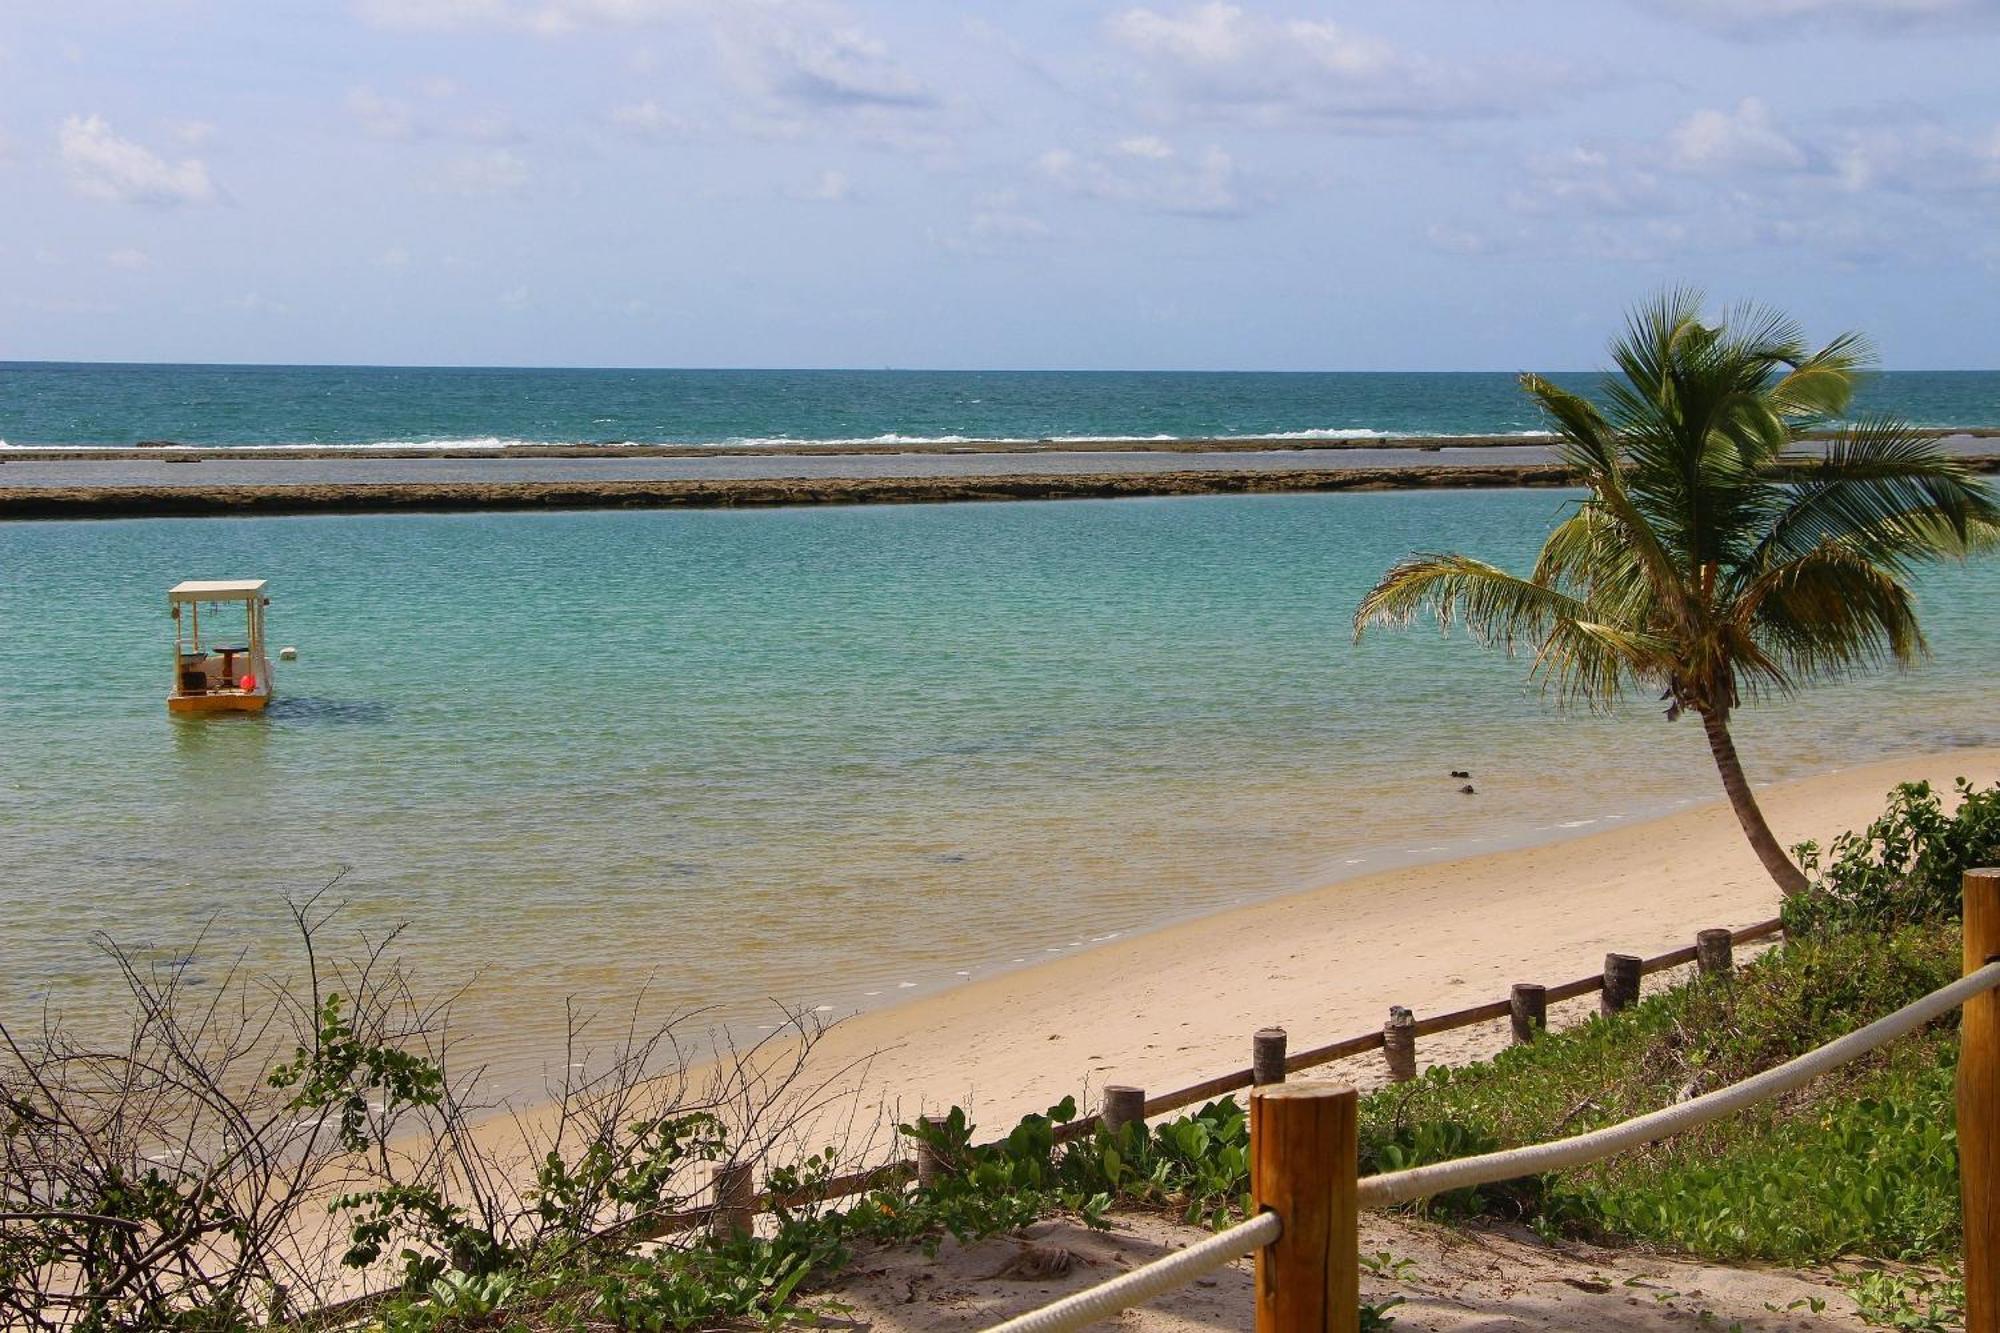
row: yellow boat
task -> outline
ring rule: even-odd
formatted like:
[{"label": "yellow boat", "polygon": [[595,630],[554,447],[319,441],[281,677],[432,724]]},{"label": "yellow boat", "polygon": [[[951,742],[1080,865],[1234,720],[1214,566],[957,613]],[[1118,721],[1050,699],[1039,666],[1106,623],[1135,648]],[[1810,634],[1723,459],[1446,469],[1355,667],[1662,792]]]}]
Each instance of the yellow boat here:
[{"label": "yellow boat", "polygon": [[[265,580],[189,580],[169,590],[170,614],[175,623],[174,686],[166,701],[170,713],[253,712],[264,710],[275,692],[264,636]],[[209,607],[211,637],[205,644],[202,610]],[[233,611],[242,608],[240,619]]]}]

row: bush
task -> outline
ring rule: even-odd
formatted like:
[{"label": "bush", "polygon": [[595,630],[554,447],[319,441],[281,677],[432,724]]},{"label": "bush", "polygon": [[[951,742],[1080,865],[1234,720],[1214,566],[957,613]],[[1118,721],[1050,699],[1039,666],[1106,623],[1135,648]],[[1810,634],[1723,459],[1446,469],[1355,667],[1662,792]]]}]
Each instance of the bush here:
[{"label": "bush", "polygon": [[[1511,1181],[1424,1202],[1435,1213],[1519,1218],[1540,1228],[1661,1244],[1711,1257],[1803,1262],[1850,1252],[1897,1259],[1945,1256],[1957,1245],[1956,1142],[1951,1130],[1952,1017],[1918,1035],[1791,1095],[1646,1149],[1561,1175]],[[1363,1169],[1384,1171],[1565,1137],[1628,1119],[1731,1084],[1818,1047],[1945,984],[1958,973],[1956,931],[1932,924],[1883,935],[1855,931],[1817,934],[1764,954],[1729,979],[1695,979],[1615,1016],[1599,1018],[1467,1067],[1434,1068],[1413,1083],[1380,1090],[1363,1100]]]},{"label": "bush", "polygon": [[1980,790],[1962,777],[1953,785],[1961,803],[1948,815],[1938,793],[1926,782],[1900,784],[1891,792],[1886,812],[1861,833],[1841,833],[1825,851],[1811,841],[1794,848],[1810,882],[1809,890],[1787,900],[1782,911],[1787,929],[1793,935],[1838,928],[1890,929],[1909,924],[1955,920],[1962,914],[1961,887],[1964,870],[2000,862],[2000,783]]}]

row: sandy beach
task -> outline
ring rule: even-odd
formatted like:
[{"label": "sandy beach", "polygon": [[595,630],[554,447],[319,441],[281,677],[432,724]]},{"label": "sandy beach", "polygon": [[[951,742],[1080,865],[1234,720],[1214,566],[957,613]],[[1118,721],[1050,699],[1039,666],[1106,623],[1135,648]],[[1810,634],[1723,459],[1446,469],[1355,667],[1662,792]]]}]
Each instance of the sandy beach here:
[{"label": "sandy beach", "polygon": [[[1095,946],[924,999],[857,1016],[830,1030],[814,1057],[823,1070],[865,1060],[857,1090],[906,1116],[959,1103],[989,1130],[1074,1093],[1092,1100],[1107,1083],[1137,1085],[1156,1095],[1248,1064],[1250,1033],[1263,1026],[1285,1027],[1295,1050],[1363,1032],[1383,1022],[1390,1003],[1406,1005],[1420,1017],[1504,997],[1514,981],[1561,982],[1595,972],[1609,951],[1654,955],[1689,943],[1701,927],[1741,927],[1776,915],[1776,892],[1720,798],[1672,816],[1527,848],[1373,874]],[[2000,774],[2000,750],[1987,747],[1883,761],[1762,789],[1769,822],[1788,845],[1866,826],[1894,784],[1921,779],[1946,789],[1958,775],[1989,782]],[[1420,1040],[1419,1064],[1463,1061],[1497,1049],[1506,1039],[1505,1020]],[[1381,1057],[1370,1054],[1314,1073],[1369,1086],[1381,1081]],[[1551,1022],[1573,1021],[1595,1008],[1591,998],[1559,1007]]]}]

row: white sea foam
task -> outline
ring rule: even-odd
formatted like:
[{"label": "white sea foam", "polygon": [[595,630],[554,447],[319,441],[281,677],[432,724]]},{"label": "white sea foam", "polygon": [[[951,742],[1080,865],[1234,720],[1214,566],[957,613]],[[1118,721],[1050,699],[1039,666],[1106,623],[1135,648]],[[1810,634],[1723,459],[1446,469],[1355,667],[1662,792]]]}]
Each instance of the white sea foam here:
[{"label": "white sea foam", "polygon": [[[12,444],[0,439],[0,449],[94,452],[143,448],[150,452],[225,450],[295,451],[300,450],[489,450],[520,447],[566,447],[565,442],[491,436],[341,442],[212,443],[198,444],[173,442],[140,446],[129,444],[74,444],[30,445]],[[608,447],[634,447],[640,442],[626,441]]]},{"label": "white sea foam", "polygon": [[[900,447],[927,449],[974,445],[1055,445],[1070,446],[1189,443],[1211,440],[1233,443],[1399,439],[1451,440],[1505,436],[1534,439],[1543,433],[1534,431],[1494,432],[1476,436],[1364,428],[1331,427],[1243,434],[1071,434],[1035,437],[1023,436],[923,435],[892,432],[874,435],[819,438],[792,436],[742,436],[711,440],[559,440],[494,436],[384,439],[369,441],[210,442],[197,444],[175,442],[143,446],[160,452],[214,449],[288,451],[493,450],[515,448],[601,447],[608,450],[642,447],[710,448],[867,448]],[[134,444],[107,443],[23,445],[0,440],[0,451],[25,449],[87,452],[134,449]]]}]

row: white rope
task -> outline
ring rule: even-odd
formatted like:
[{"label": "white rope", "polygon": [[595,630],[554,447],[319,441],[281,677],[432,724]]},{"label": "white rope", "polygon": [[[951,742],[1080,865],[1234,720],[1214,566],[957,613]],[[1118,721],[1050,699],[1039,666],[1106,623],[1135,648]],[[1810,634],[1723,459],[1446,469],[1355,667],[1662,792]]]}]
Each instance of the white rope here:
[{"label": "white rope", "polygon": [[1383,1208],[1453,1190],[1578,1166],[1694,1128],[1799,1086],[1886,1043],[1903,1036],[2000,983],[2000,962],[1994,962],[1883,1018],[1815,1050],[1730,1087],[1602,1129],[1571,1138],[1363,1178],[1357,1193],[1362,1208]]},{"label": "white rope", "polygon": [[1181,1251],[1116,1278],[994,1326],[988,1333],[1068,1333],[1122,1310],[1154,1298],[1276,1241],[1282,1229],[1278,1215],[1267,1211],[1239,1225],[1202,1240]]},{"label": "white rope", "polygon": [[[1581,1165],[1685,1131],[1785,1092],[1917,1029],[1975,996],[2000,985],[2000,961],[1996,961],[1855,1032],[1731,1087],[1600,1130],[1567,1139],[1364,1178],[1358,1183],[1358,1202],[1362,1208],[1382,1208],[1439,1193]],[[1278,1215],[1267,1212],[1161,1260],[993,1327],[988,1333],[1066,1333],[1153,1298],[1276,1241],[1282,1229]]]}]

